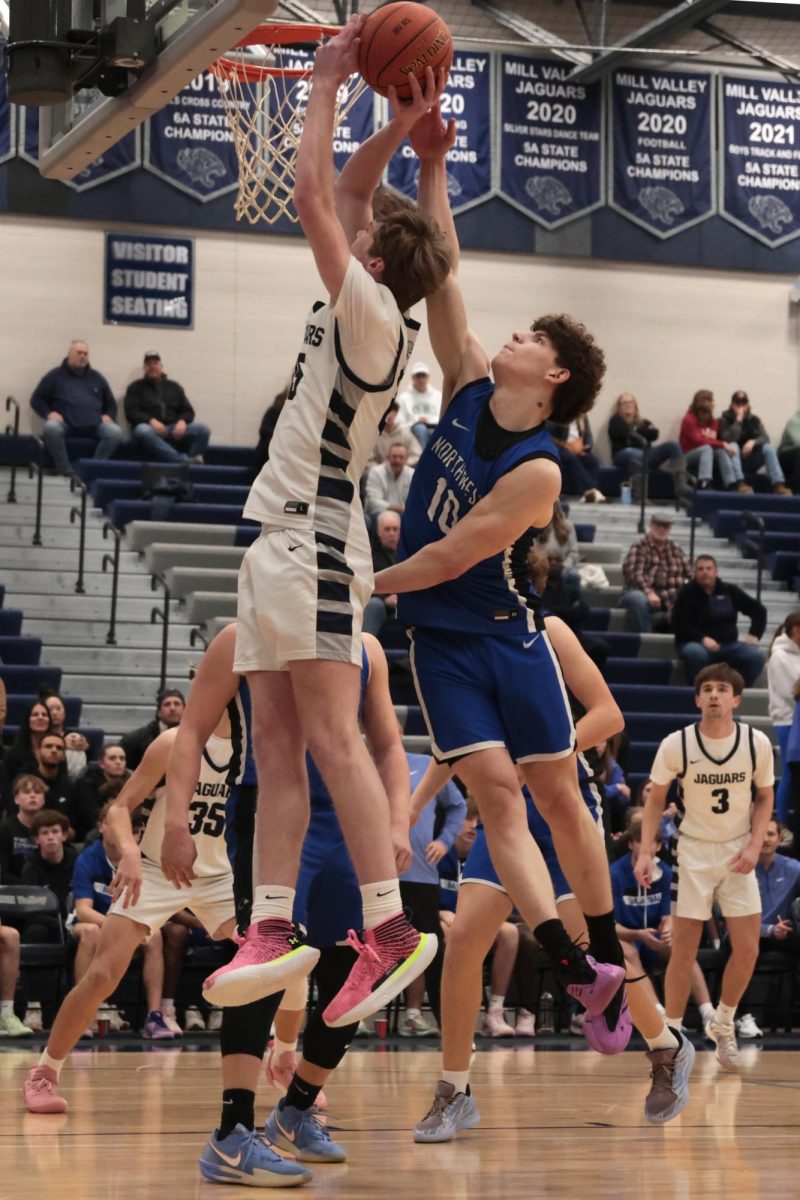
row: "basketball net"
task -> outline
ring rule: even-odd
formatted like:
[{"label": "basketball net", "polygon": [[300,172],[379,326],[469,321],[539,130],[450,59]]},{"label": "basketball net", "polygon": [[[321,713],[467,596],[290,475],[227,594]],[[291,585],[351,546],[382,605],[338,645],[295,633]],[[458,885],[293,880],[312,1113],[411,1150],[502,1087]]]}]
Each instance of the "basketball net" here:
[{"label": "basketball net", "polygon": [[[299,220],[292,205],[295,177],[295,166],[311,84],[313,57],[299,51],[292,55],[288,45],[319,42],[325,37],[338,33],[340,29],[318,25],[262,25],[233,51],[219,59],[212,68],[220,83],[219,92],[233,137],[238,163],[239,185],[235,205],[235,217],[254,225],[262,221],[272,226],[282,215],[295,223]],[[366,86],[360,76],[354,75],[339,89],[335,112],[334,129],[341,125]],[[256,62],[245,54],[244,46],[261,45],[266,51],[264,62]],[[292,62],[291,66],[280,65],[282,60]]]}]

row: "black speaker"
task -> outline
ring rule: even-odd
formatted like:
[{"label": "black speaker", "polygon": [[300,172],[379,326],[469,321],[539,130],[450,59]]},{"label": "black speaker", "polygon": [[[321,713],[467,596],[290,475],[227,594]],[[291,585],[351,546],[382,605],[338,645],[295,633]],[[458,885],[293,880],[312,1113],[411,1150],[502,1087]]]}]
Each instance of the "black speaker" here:
[{"label": "black speaker", "polygon": [[8,63],[8,97],[13,103],[30,106],[52,105],[69,101],[73,91],[69,46],[57,44],[63,43],[70,28],[71,16],[71,0],[10,0],[9,37],[6,52]]}]

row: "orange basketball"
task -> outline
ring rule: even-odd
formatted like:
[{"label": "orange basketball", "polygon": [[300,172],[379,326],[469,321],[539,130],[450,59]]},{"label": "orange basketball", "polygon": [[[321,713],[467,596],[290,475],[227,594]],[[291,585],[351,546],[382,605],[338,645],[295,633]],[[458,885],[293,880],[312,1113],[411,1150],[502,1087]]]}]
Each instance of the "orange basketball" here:
[{"label": "orange basketball", "polygon": [[399,98],[408,99],[411,93],[407,80],[412,73],[422,80],[426,66],[449,68],[453,55],[453,46],[450,32],[446,24],[432,9],[422,4],[401,0],[376,9],[368,16],[361,33],[358,60],[359,72],[370,86],[380,94],[386,96],[390,85],[397,87]]}]

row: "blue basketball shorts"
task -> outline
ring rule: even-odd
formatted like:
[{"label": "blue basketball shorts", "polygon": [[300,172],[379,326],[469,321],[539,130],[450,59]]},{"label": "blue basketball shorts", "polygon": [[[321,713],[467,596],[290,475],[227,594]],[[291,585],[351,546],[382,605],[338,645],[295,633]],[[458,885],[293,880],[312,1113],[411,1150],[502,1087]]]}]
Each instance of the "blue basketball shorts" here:
[{"label": "blue basketball shorts", "polygon": [[322,949],[344,941],[350,929],[360,930],[363,924],[361,894],[339,823],[333,810],[315,810],[312,803],[311,821],[303,845],[300,868],[297,881],[293,920],[306,930],[306,938],[310,945]]},{"label": "blue basketball shorts", "polygon": [[507,636],[474,635],[417,627],[411,633],[411,662],[417,692],[431,740],[434,756],[440,761],[453,760],[484,748],[505,747],[516,762],[558,759],[574,752],[574,729],[568,697],[557,658],[544,630]]},{"label": "blue basketball shorts", "polygon": [[[550,828],[539,812],[533,800],[525,788],[524,792],[529,831],[540,849],[550,876],[555,896],[557,901],[569,898],[574,894],[564,874],[558,859]],[[505,891],[492,862],[484,829],[481,825],[463,867],[461,883],[480,883]],[[597,826],[601,837],[603,832],[601,798],[597,787],[581,774],[579,769],[579,782],[583,798]]]}]

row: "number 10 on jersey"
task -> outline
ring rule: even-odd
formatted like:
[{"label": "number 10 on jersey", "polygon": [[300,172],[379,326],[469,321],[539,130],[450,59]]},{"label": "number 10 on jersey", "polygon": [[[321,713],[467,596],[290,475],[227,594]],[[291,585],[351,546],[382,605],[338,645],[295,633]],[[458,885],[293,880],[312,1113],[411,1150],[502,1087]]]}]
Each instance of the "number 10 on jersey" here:
[{"label": "number 10 on jersey", "polygon": [[445,477],[440,477],[430,503],[427,510],[429,521],[437,523],[442,532],[446,534],[458,521],[460,512],[460,502],[452,490],[447,487],[447,481]]}]

